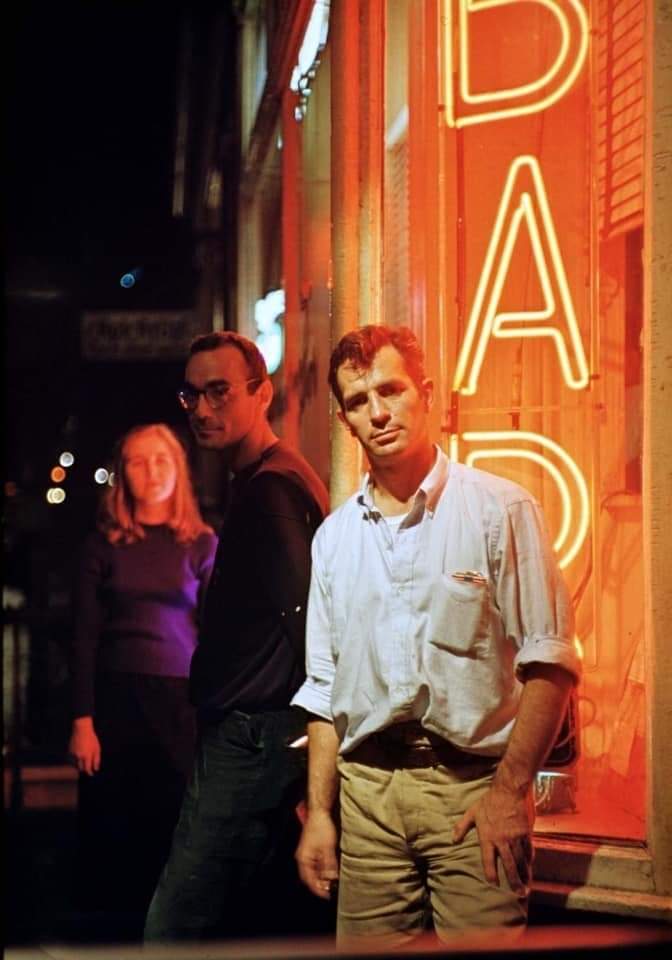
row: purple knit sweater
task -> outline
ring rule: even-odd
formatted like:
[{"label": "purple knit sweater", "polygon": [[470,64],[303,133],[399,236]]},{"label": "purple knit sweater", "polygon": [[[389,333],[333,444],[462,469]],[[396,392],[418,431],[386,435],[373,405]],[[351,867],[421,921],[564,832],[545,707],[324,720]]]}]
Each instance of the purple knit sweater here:
[{"label": "purple knit sweater", "polygon": [[73,713],[74,717],[94,714],[95,680],[97,673],[110,671],[172,677],[188,677],[191,658],[197,642],[197,610],[212,569],[217,540],[213,534],[203,534],[189,546],[178,544],[167,525],[146,526],[144,539],[129,545],[112,545],[98,531],[88,538],[83,547],[75,596],[72,670],[73,686]]}]

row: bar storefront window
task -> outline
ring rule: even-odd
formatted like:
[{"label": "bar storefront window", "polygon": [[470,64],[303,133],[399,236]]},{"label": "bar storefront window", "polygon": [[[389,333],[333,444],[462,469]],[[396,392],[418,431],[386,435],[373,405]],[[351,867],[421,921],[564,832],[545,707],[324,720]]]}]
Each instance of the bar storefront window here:
[{"label": "bar storefront window", "polygon": [[544,835],[595,837],[642,843],[646,832],[646,697],[644,645],[644,574],[642,522],[644,129],[645,116],[644,55],[645,0],[534,0],[530,2],[462,0],[399,0],[385,5],[384,61],[383,296],[385,321],[410,324],[423,338],[440,397],[440,426],[446,450],[459,460],[506,476],[528,488],[542,502],[560,563],[573,596],[584,676],[576,695],[574,736],[579,758],[559,750],[559,762],[538,779],[536,829]]}]

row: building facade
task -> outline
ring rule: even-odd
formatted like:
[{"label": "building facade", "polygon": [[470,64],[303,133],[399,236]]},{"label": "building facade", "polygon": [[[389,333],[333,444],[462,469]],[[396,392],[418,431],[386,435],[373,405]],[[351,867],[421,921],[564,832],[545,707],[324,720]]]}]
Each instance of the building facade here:
[{"label": "building facade", "polygon": [[435,433],[451,457],[510,477],[530,489],[544,506],[559,560],[573,596],[585,673],[575,701],[564,759],[537,779],[536,898],[571,908],[670,919],[672,906],[672,763],[665,749],[672,708],[672,440],[669,429],[672,277],[672,89],[672,6],[668,0],[489,0],[242,0],[237,5],[241,147],[232,325],[260,342],[275,371],[274,421],[280,434],[301,448],[329,484],[335,506],[353,491],[362,467],[355,445],[336,421],[325,381],[330,347],[343,332],[365,323],[409,324],[422,341],[438,397],[433,416]]}]

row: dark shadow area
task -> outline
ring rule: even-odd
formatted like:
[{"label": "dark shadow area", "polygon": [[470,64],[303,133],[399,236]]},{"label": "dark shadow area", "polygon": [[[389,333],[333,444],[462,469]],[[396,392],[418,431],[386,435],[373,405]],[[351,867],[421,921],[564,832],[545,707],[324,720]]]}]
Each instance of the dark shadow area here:
[{"label": "dark shadow area", "polygon": [[26,811],[19,813],[6,813],[4,823],[5,843],[3,888],[5,892],[4,921],[4,939],[6,944],[26,944],[57,939],[70,939],[74,857],[76,838],[76,815],[74,811]]},{"label": "dark shadow area", "polygon": [[[4,888],[5,892],[4,937],[5,944],[17,946],[54,942],[78,944],[138,943],[141,938],[144,916],[125,914],[112,916],[77,910],[75,903],[76,880],[75,871],[77,835],[77,815],[75,810],[26,810],[5,813]],[[259,930],[263,915],[263,928],[279,938],[327,935],[335,928],[334,906],[317,900],[298,884],[292,859],[286,858],[287,870],[283,875],[276,873],[263,888],[256,891],[254,904],[248,905],[247,916],[241,916],[241,930]]]}]

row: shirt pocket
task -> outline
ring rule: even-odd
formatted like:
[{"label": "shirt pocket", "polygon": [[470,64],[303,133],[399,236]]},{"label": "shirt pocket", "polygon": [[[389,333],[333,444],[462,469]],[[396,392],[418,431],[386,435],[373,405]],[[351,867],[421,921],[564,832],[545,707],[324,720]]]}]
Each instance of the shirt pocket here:
[{"label": "shirt pocket", "polygon": [[490,592],[488,583],[478,583],[453,580],[449,575],[441,574],[433,589],[431,612],[430,644],[437,648],[461,657],[480,658],[485,652],[488,645],[488,628],[490,604]]}]

